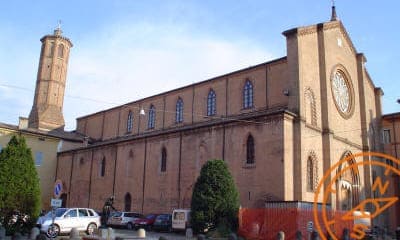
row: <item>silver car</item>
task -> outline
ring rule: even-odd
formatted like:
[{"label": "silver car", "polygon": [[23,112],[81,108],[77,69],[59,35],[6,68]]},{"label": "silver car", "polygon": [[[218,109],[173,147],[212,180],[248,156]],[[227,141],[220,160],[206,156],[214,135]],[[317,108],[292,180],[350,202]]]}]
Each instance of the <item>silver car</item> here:
[{"label": "silver car", "polygon": [[80,231],[86,231],[89,235],[100,226],[100,216],[93,209],[85,208],[57,208],[54,213],[54,225],[52,225],[52,217],[53,215],[51,211],[46,214],[38,219],[37,224],[41,232],[45,232],[48,237],[53,238],[57,236],[61,233],[69,233],[73,227]]}]

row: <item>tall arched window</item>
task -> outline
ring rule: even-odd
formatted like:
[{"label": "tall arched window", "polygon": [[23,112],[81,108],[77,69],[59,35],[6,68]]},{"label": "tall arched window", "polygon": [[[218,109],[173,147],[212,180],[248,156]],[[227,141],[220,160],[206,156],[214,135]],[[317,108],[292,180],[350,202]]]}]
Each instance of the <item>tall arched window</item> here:
[{"label": "tall arched window", "polygon": [[52,57],[54,54],[54,47],[55,49],[54,45],[55,46],[54,42],[50,42],[49,52],[49,56]]},{"label": "tall arched window", "polygon": [[128,211],[127,212],[131,211],[131,201],[132,201],[130,193],[126,193],[124,199],[124,211]]},{"label": "tall arched window", "polygon": [[179,97],[176,103],[176,123],[182,123],[183,121],[183,100],[180,98]]},{"label": "tall arched window", "polygon": [[308,157],[307,160],[307,191],[312,192],[314,192],[317,185],[318,179],[318,174],[317,161],[316,156],[314,152],[311,152]]},{"label": "tall arched window", "polygon": [[151,105],[149,109],[148,118],[148,127],[149,129],[153,129],[155,126],[155,109],[154,105]]},{"label": "tall arched window", "polygon": [[255,153],[254,138],[251,136],[253,135],[249,135],[247,139],[246,148],[247,149],[246,154],[246,163],[249,164],[254,164],[255,162]]},{"label": "tall arched window", "polygon": [[58,47],[58,52],[57,57],[62,58],[63,58],[64,52],[64,45],[63,44],[59,44]]},{"label": "tall arched window", "polygon": [[100,177],[104,177],[105,173],[105,166],[106,162],[105,160],[106,160],[104,156],[100,163],[99,169],[99,173]]},{"label": "tall arched window", "polygon": [[165,172],[166,171],[167,157],[167,153],[165,147],[163,147],[161,153],[161,164],[160,168],[161,172]]},{"label": "tall arched window", "polygon": [[132,130],[133,124],[133,115],[132,111],[129,111],[127,121],[127,131],[129,134]]},{"label": "tall arched window", "polygon": [[252,108],[253,106],[253,86],[250,80],[246,80],[245,87],[244,85],[243,92],[243,106],[245,109],[248,108]]},{"label": "tall arched window", "polygon": [[318,125],[317,124],[316,105],[316,102],[314,94],[311,88],[307,88],[305,91],[305,116],[306,122],[314,126]]},{"label": "tall arched window", "polygon": [[216,95],[214,91],[214,90],[211,89],[208,94],[207,103],[207,116],[212,116],[216,114]]}]

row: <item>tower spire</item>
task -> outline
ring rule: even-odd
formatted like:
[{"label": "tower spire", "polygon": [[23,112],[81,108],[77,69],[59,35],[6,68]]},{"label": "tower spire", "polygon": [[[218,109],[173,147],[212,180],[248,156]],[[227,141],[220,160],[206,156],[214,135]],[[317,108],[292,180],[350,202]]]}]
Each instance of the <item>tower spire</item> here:
[{"label": "tower spire", "polygon": [[336,21],[338,20],[336,12],[335,3],[335,2],[336,1],[332,0],[332,10],[331,17],[330,21]]}]

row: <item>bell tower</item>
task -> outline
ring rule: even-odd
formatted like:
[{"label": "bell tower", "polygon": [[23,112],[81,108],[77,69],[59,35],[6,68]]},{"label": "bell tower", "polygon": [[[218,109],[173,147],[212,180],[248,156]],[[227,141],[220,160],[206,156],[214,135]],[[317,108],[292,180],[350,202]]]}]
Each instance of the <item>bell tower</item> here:
[{"label": "bell tower", "polygon": [[63,104],[69,56],[70,48],[73,46],[70,40],[62,35],[60,24],[54,31],[54,35],[47,35],[40,39],[42,43],[38,70],[35,93],[33,105],[30,113],[28,126],[31,128],[35,128],[45,130],[63,129],[65,124],[63,114]]}]

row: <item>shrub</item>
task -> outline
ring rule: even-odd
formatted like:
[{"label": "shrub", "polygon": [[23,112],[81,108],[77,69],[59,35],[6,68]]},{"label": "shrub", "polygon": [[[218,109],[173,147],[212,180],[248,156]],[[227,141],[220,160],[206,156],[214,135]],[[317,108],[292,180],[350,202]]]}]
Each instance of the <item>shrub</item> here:
[{"label": "shrub", "polygon": [[238,225],[239,195],[233,179],[226,164],[223,160],[209,160],[202,168],[193,190],[191,206],[191,222],[193,230],[197,233],[203,233],[206,231],[211,231],[215,229],[223,235],[229,234],[230,230],[236,232]]}]

